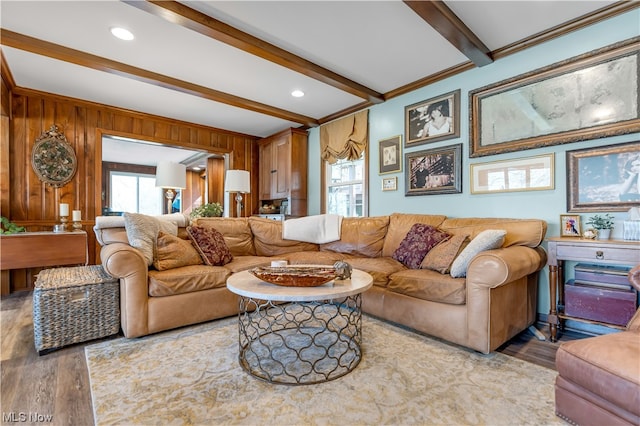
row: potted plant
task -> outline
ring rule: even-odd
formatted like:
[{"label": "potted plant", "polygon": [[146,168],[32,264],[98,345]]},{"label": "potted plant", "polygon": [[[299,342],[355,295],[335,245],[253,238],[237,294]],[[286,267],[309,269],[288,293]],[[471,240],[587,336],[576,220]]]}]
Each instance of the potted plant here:
[{"label": "potted plant", "polygon": [[215,202],[213,203],[207,203],[193,209],[189,216],[193,219],[196,219],[200,217],[218,217],[222,216],[223,209],[220,203]]},{"label": "potted plant", "polygon": [[611,230],[614,226],[613,216],[607,213],[603,215],[597,214],[589,218],[586,223],[587,225],[591,225],[591,227],[597,231],[598,237],[600,239],[609,239],[610,237]]}]

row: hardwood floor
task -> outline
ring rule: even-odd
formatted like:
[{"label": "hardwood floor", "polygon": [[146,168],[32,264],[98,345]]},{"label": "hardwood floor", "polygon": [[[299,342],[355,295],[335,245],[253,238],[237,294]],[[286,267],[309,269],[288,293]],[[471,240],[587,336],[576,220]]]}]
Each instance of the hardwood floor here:
[{"label": "hardwood floor", "polygon": [[[13,424],[21,420],[20,416],[26,416],[26,424],[46,423],[57,425],[90,425],[94,424],[89,382],[84,353],[84,344],[73,345],[39,356],[35,348],[33,338],[32,305],[32,294],[28,292],[14,294],[3,298],[0,303],[1,361],[0,369],[2,425]],[[530,332],[525,331],[500,348],[500,352],[555,370],[554,361],[558,343],[537,340]],[[561,341],[587,337],[581,334],[564,332]],[[52,419],[47,422],[49,415]]]}]

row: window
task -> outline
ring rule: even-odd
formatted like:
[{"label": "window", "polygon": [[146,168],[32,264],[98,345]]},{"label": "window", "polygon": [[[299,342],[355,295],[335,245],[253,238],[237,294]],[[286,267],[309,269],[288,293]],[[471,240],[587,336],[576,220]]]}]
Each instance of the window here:
[{"label": "window", "polygon": [[162,188],[155,188],[155,175],[110,171],[110,197],[109,204],[111,211],[124,212],[134,212],[152,215],[161,215],[163,212],[163,197]]},{"label": "window", "polygon": [[326,188],[325,209],[326,213],[341,215],[347,217],[362,217],[367,215],[367,205],[365,196],[366,192],[365,190],[366,184],[365,178],[366,174],[365,165],[365,151],[358,160],[351,161],[342,159],[333,164],[325,163]]}]

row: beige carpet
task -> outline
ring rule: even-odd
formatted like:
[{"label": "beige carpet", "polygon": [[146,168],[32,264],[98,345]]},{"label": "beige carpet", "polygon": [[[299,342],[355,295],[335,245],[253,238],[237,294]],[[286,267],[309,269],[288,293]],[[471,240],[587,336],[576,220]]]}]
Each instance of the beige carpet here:
[{"label": "beige carpet", "polygon": [[339,379],[319,385],[295,386],[269,384],[249,376],[238,364],[238,329],[236,317],[137,339],[119,339],[88,346],[86,352],[96,424],[215,425],[237,424],[258,425],[352,425],[541,425],[566,424],[554,416],[554,371],[498,353],[486,356],[417,334],[365,316],[363,320],[363,359],[354,371]]}]

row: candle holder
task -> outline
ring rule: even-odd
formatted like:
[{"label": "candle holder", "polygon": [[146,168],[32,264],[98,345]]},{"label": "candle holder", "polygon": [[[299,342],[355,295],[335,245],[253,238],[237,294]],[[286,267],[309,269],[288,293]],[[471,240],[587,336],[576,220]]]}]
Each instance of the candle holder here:
[{"label": "candle holder", "polygon": [[60,222],[62,223],[54,225],[54,232],[66,232],[67,228],[68,218],[68,216],[60,216]]},{"label": "candle holder", "polygon": [[73,221],[72,226],[73,230],[76,231],[81,231],[82,229],[82,225],[80,221]]}]

